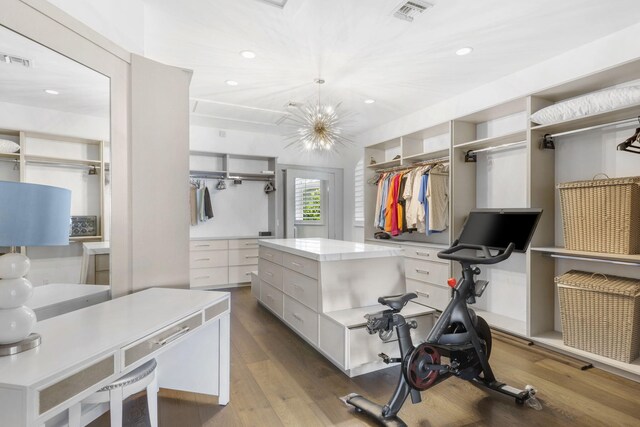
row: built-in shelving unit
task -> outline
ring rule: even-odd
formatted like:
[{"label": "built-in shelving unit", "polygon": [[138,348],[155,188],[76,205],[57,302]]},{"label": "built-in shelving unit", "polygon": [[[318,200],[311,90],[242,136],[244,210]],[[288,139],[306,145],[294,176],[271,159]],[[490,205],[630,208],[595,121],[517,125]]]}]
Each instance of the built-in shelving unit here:
[{"label": "built-in shelving unit", "polygon": [[[482,268],[484,278],[492,282],[474,308],[492,327],[524,338],[636,380],[640,380],[640,359],[625,363],[563,345],[555,278],[573,268],[640,279],[640,254],[626,255],[569,250],[565,248],[557,185],[562,182],[589,179],[599,173],[606,173],[609,177],[640,176],[640,157],[636,154],[616,150],[616,145],[632,133],[637,125],[632,119],[640,117],[640,104],[555,123],[542,125],[531,121],[531,114],[553,103],[620,84],[639,84],[633,80],[640,76],[640,60],[519,98],[406,135],[365,147],[365,164],[372,158],[378,162],[366,171],[365,182],[381,169],[393,166],[408,166],[419,161],[448,157],[450,166],[450,229],[446,240],[438,243],[449,244],[458,235],[469,211],[475,208],[543,208],[543,214],[527,254],[516,254],[500,265]],[[371,239],[376,231],[373,220],[377,188],[365,183],[365,239]],[[398,238],[377,242],[409,248],[402,235]],[[546,134],[553,135],[556,150],[541,144]],[[413,241],[409,245],[433,245],[433,241]]]}]

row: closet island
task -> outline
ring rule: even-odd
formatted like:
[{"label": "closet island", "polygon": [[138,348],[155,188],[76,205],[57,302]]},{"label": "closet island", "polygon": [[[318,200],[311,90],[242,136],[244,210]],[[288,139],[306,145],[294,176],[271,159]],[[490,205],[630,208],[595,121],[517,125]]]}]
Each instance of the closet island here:
[{"label": "closet island", "polygon": [[[399,355],[395,335],[384,342],[376,336],[371,336],[366,332],[364,314],[383,311],[386,307],[376,303],[380,296],[400,294],[406,292],[404,262],[401,249],[369,244],[318,238],[282,239],[259,240],[259,259],[257,280],[252,281],[252,292],[258,301],[344,372],[351,377],[387,367],[377,354],[384,353],[394,358]],[[402,311],[406,318],[417,320],[418,328],[411,331],[417,341],[425,338],[433,324],[434,309],[411,302]]]}]

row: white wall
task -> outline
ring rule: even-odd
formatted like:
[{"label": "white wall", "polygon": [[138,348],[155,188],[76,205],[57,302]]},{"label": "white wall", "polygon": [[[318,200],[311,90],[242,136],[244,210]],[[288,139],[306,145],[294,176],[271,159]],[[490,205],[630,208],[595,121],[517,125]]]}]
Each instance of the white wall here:
[{"label": "white wall", "polygon": [[[192,123],[190,130],[190,150],[226,153],[276,157],[278,164],[340,168],[344,168],[344,239],[362,241],[362,229],[353,225],[354,168],[358,160],[362,155],[363,149],[357,146],[346,148],[341,148],[338,154],[330,154],[326,155],[302,151],[294,147],[286,148],[287,143],[283,137],[273,134],[252,132],[218,128]],[[207,229],[218,231],[212,220],[211,225],[192,227],[191,232],[192,236],[204,237]],[[213,197],[223,197],[225,201],[234,196],[230,185],[223,195],[217,194]],[[241,233],[245,235],[250,233]]]},{"label": "white wall", "polygon": [[139,54],[144,54],[144,5],[142,0],[47,0],[52,4],[128,51]]}]

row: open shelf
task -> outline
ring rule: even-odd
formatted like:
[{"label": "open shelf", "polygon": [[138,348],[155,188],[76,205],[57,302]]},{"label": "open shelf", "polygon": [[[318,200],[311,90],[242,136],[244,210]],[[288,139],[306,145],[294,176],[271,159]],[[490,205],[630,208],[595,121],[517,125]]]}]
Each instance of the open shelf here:
[{"label": "open shelf", "polygon": [[232,178],[236,176],[240,176],[242,178],[255,178],[264,179],[269,178],[274,179],[276,174],[272,173],[257,173],[235,172],[230,172],[232,171],[228,172],[229,178]]},{"label": "open shelf", "polygon": [[532,125],[531,131],[542,131],[550,134],[581,129],[593,126],[604,125],[608,123],[634,118],[640,116],[640,104],[636,104],[631,106],[628,106],[613,110],[581,117],[565,121],[542,125]]},{"label": "open shelf", "polygon": [[399,166],[401,163],[401,159],[398,159],[394,160],[378,163],[371,165],[367,165],[368,168],[372,169],[376,169],[392,167]]},{"label": "open shelf", "polygon": [[18,153],[0,153],[0,158],[17,159],[21,158],[20,157],[20,154]]},{"label": "open shelf", "polygon": [[226,177],[226,172],[224,171],[217,171],[197,170],[190,170],[190,175],[193,176],[197,177],[198,175],[217,176],[219,175],[222,178]]},{"label": "open shelf", "polygon": [[630,254],[632,255],[593,252],[569,250],[561,247],[532,247],[532,250],[539,252],[583,259],[587,261],[591,260],[594,261],[601,261],[622,262],[640,265],[640,254]]},{"label": "open shelf", "polygon": [[499,330],[520,336],[526,336],[526,325],[525,321],[522,321],[502,315],[474,308],[475,313],[486,320],[490,327]]},{"label": "open shelf", "polygon": [[549,331],[531,337],[535,342],[540,343],[554,349],[558,350],[563,353],[592,363],[598,367],[605,367],[613,368],[636,375],[640,375],[640,357],[631,363],[627,363],[619,361],[565,345],[562,337],[562,333],[557,331]]},{"label": "open shelf", "polygon": [[485,138],[455,145],[455,148],[463,148],[467,150],[477,150],[490,147],[495,147],[507,144],[521,142],[525,142],[527,138],[526,130],[523,130],[511,133],[494,137]]},{"label": "open shelf", "polygon": [[426,153],[421,153],[409,156],[404,157],[403,160],[412,163],[418,163],[416,162],[431,160],[446,157],[449,155],[449,149],[442,150]]}]

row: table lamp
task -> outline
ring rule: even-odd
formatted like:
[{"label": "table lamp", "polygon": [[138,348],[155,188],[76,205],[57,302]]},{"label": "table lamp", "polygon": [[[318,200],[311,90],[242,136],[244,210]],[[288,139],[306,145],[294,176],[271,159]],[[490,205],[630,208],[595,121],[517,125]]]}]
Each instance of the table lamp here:
[{"label": "table lamp", "polygon": [[33,294],[33,286],[24,276],[29,272],[30,260],[23,254],[16,252],[16,247],[25,246],[42,246],[69,245],[71,190],[51,186],[14,182],[0,181],[0,247],[11,247],[11,252],[0,257],[0,356],[15,354],[38,346],[41,340],[40,336],[32,331],[36,321],[35,313],[24,305]]}]

